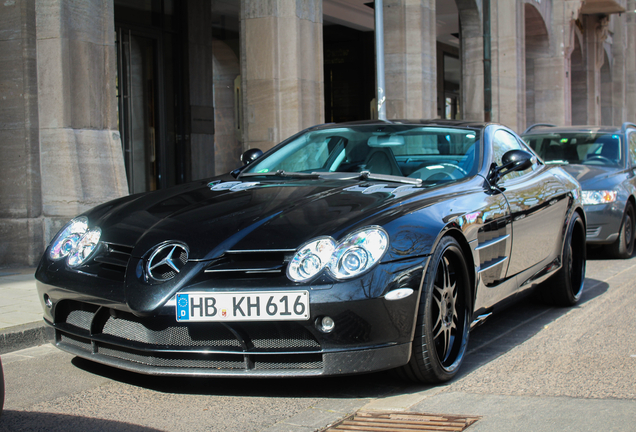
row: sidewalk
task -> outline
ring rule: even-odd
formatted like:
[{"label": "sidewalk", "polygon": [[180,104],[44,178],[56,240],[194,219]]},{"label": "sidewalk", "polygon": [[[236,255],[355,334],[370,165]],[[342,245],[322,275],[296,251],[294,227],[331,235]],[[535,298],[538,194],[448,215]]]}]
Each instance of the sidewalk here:
[{"label": "sidewalk", "polygon": [[46,343],[45,326],[42,316],[42,307],[37,295],[34,274],[36,268],[0,268],[0,354],[3,354],[41,344]]}]

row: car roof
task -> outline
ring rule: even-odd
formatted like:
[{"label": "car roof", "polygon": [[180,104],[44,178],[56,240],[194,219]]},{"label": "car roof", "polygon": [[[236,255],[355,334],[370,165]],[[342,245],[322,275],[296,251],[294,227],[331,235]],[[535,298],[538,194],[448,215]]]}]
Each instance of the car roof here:
[{"label": "car roof", "polygon": [[[622,133],[623,131],[620,126],[609,126],[587,125],[561,126],[555,126],[538,124],[529,127],[522,135],[523,136],[551,133]],[[636,125],[630,124],[626,124],[626,127],[636,128]]]},{"label": "car roof", "polygon": [[422,126],[456,127],[476,129],[482,129],[493,123],[462,120],[432,119],[424,119],[420,120],[408,119],[394,119],[392,120],[368,120],[337,123],[329,123],[317,126],[316,129],[327,129],[331,127],[350,127],[358,126],[389,125]]}]

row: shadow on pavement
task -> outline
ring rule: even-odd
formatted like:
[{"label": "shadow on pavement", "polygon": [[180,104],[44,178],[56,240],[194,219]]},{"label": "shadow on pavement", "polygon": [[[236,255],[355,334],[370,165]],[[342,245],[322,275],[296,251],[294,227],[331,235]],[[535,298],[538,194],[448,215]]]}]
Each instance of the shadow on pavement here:
[{"label": "shadow on pavement", "polygon": [[[388,371],[361,375],[336,377],[275,379],[259,378],[160,377],[150,376],[124,371],[77,357],[72,360],[75,366],[90,373],[94,373],[113,380],[166,393],[235,396],[314,398],[376,398],[394,394],[412,393],[428,389],[429,385],[408,383],[401,381]],[[532,296],[528,296],[507,308],[494,314],[486,323],[472,330],[468,347],[468,352],[461,370],[455,380],[465,376],[531,338],[547,325],[569,312],[572,308],[561,308],[551,307],[541,303]],[[579,306],[603,294],[610,287],[607,283],[588,278],[585,282],[585,288]]]},{"label": "shadow on pavement", "polygon": [[60,414],[22,411],[5,410],[0,417],[0,432],[30,431],[67,432],[106,431],[137,432],[149,432],[160,431],[157,429],[115,421]]}]

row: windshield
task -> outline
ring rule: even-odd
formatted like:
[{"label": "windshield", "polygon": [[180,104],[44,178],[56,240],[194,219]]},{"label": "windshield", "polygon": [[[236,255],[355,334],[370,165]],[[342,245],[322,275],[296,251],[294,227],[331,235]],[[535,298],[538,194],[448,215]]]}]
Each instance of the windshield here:
[{"label": "windshield", "polygon": [[393,125],[373,125],[371,126],[339,127],[310,131],[294,139],[256,163],[247,167],[242,174],[270,173],[280,171],[286,172],[323,173],[344,172],[353,173],[366,171],[375,174],[405,177],[420,179],[425,182],[440,182],[457,180],[476,173],[479,151],[479,131],[471,129]]},{"label": "windshield", "polygon": [[622,157],[620,141],[620,136],[615,134],[607,133],[563,132],[565,133],[552,133],[539,135],[533,134],[522,137],[546,163],[580,164],[593,165],[616,166],[620,163]]}]

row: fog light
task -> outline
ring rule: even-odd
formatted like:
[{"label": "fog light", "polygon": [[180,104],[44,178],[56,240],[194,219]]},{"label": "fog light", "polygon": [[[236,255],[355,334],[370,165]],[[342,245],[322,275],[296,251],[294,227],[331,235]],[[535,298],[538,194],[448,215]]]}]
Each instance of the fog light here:
[{"label": "fog light", "polygon": [[318,318],[316,321],[316,326],[318,330],[324,333],[329,333],[333,330],[335,326],[335,322],[334,321],[331,317],[327,316],[326,316],[321,319],[322,318]]},{"label": "fog light", "polygon": [[44,294],[43,299],[44,297],[44,302],[45,304],[49,309],[52,308],[53,303],[52,302],[52,301],[48,295],[49,294]]}]

